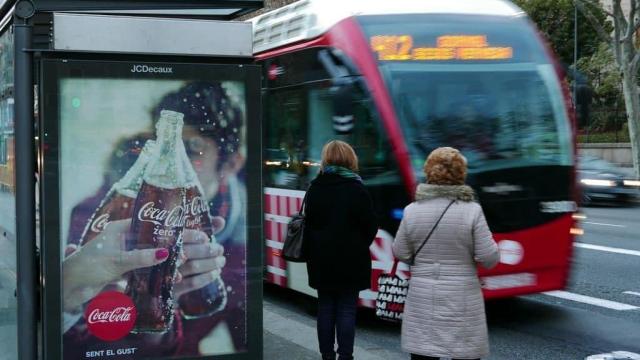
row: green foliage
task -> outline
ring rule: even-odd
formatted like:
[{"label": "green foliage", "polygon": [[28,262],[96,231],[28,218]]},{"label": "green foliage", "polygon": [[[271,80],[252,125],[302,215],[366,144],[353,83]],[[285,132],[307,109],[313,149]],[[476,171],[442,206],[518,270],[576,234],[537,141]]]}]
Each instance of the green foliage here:
[{"label": "green foliage", "polygon": [[[522,8],[529,16],[548,40],[551,46],[563,64],[567,65],[573,63],[574,51],[574,6],[572,0],[513,0],[514,3]],[[586,18],[578,12],[578,58],[594,54],[598,49],[601,41],[593,27],[588,22]],[[605,22],[606,18],[605,14],[601,12],[595,12],[596,16],[605,24],[607,29],[613,28]]]},{"label": "green foliage", "polygon": [[622,143],[631,141],[630,139],[628,131],[621,131],[615,132],[591,133],[578,135],[577,141],[580,143],[614,143],[618,142]]},{"label": "green foliage", "polygon": [[607,44],[601,43],[596,52],[590,56],[579,59],[577,64],[578,70],[589,78],[593,89],[595,93],[594,97],[605,101],[609,101],[617,99],[621,97],[621,79],[619,71],[617,69],[613,55]]},{"label": "green foliage", "polygon": [[612,52],[606,44],[601,44],[596,52],[590,56],[583,57],[578,62],[578,70],[588,78],[592,93],[591,112],[591,116],[587,124],[590,131],[611,131],[616,129],[626,122],[626,116],[622,91],[620,74],[616,67]]},{"label": "green foliage", "polygon": [[[589,102],[590,109],[588,118],[580,118],[580,126],[585,133],[589,133],[588,137],[581,140],[592,142],[615,141],[618,130],[618,141],[623,141],[624,132],[619,129],[627,120],[621,88],[621,77],[616,67],[614,57],[607,43],[602,42],[592,24],[586,19],[582,13],[578,11],[578,60],[577,64],[578,72],[578,105],[584,101]],[[546,36],[557,55],[568,68],[572,68],[574,47],[574,29],[575,9],[573,0],[513,0],[516,4],[523,8],[537,25],[540,31]],[[601,22],[607,32],[611,32],[613,28],[603,11],[596,7],[590,6],[591,11]],[[584,97],[586,87],[591,96]],[[567,73],[572,78],[572,70]]]}]

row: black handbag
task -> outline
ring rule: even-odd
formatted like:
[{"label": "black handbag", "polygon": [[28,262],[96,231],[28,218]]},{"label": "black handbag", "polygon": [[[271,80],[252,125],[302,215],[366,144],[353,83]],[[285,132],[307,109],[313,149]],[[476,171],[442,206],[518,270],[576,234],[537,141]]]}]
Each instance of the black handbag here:
[{"label": "black handbag", "polygon": [[428,234],[425,239],[420,246],[413,255],[409,262],[404,262],[410,265],[414,265],[415,261],[415,259],[418,254],[425,245],[440,222],[448,210],[452,205],[452,204],[456,201],[452,200],[445,209],[440,216]]},{"label": "black handbag", "polygon": [[303,200],[299,213],[292,216],[290,221],[287,226],[286,238],[285,239],[282,251],[282,256],[285,260],[293,262],[306,262],[306,259],[303,253],[304,232],[305,226],[305,216],[304,212],[308,191]]}]

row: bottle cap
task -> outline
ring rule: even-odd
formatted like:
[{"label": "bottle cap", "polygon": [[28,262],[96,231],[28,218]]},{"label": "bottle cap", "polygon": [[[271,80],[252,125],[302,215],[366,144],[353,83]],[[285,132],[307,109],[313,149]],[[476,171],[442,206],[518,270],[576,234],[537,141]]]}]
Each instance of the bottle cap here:
[{"label": "bottle cap", "polygon": [[170,110],[163,109],[160,113],[160,118],[165,118],[171,121],[172,120],[176,121],[183,120],[184,116],[184,114],[182,113]]}]

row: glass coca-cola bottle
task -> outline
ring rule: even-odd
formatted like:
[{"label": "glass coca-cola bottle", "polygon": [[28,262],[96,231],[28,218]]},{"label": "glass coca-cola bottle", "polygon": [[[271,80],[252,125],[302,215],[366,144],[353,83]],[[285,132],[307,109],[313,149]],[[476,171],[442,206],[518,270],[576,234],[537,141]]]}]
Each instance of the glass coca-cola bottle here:
[{"label": "glass coca-cola bottle", "polygon": [[79,242],[80,245],[84,245],[98,236],[105,228],[109,222],[119,220],[131,218],[133,213],[133,205],[142,183],[143,173],[151,157],[152,152],[155,146],[155,140],[147,140],[138,157],[134,163],[120,180],[113,185],[92,215],[84,229]]},{"label": "glass coca-cola bottle", "polygon": [[[190,185],[186,194],[185,228],[195,230],[199,230],[207,234],[211,242],[215,241],[214,234],[214,230],[209,206],[201,184],[194,169],[185,152],[181,151],[179,153],[184,154],[183,163],[187,179]],[[208,316],[220,311],[226,306],[227,298],[227,294],[224,282],[219,275],[215,280],[202,288],[190,292],[182,295],[178,300],[181,312],[184,317],[188,319],[198,318]]]},{"label": "glass coca-cola bottle", "polygon": [[137,310],[137,320],[132,332],[164,332],[169,329],[173,320],[173,289],[178,260],[182,246],[182,233],[184,229],[187,182],[178,148],[182,142],[183,114],[171,111],[163,110],[156,125],[156,149],[144,172],[142,184],[134,205],[132,222],[127,241],[127,250],[157,248],[166,248],[169,252],[168,258],[161,264],[146,268],[138,269],[130,272],[126,293],[132,298]]}]

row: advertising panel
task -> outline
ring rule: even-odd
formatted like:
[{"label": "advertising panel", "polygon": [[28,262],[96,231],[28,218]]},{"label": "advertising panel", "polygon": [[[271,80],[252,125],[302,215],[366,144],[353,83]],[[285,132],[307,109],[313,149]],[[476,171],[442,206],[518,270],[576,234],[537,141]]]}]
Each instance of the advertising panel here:
[{"label": "advertising panel", "polygon": [[260,220],[250,214],[252,205],[259,209],[260,129],[256,116],[258,73],[254,66],[238,65],[170,64],[52,60],[44,63],[43,151],[45,162],[44,200],[46,269],[57,269],[57,274],[46,280],[47,317],[46,328],[59,331],[60,338],[47,340],[44,345],[65,359],[83,359],[208,358],[214,355],[249,359],[259,344],[260,323],[252,321],[261,314],[259,280],[248,274],[259,267],[260,242],[250,243],[252,228],[260,228]]}]

